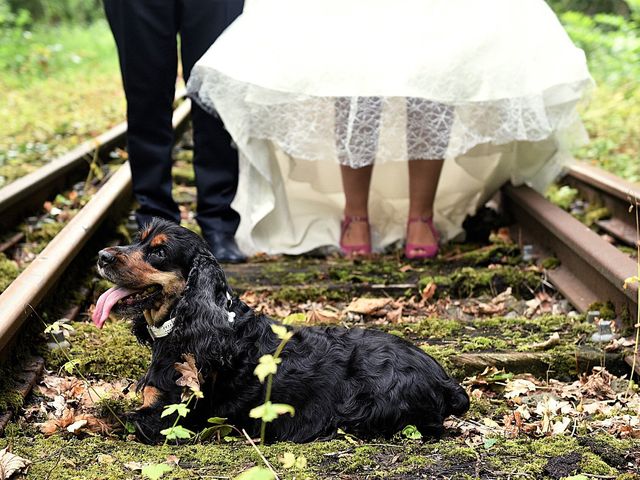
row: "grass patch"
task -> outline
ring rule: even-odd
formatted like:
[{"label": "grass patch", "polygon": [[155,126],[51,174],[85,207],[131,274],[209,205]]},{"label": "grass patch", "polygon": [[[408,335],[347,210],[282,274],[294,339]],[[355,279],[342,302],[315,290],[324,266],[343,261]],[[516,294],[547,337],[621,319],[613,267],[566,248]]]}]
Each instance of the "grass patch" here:
[{"label": "grass patch", "polygon": [[88,26],[36,26],[32,30],[23,32],[7,47],[0,49],[0,88],[4,93],[4,100],[0,106],[0,187],[36,169],[47,162],[119,122],[125,119],[125,106],[114,41],[106,21],[100,21]]},{"label": "grass patch", "polygon": [[560,18],[565,28],[576,45],[585,50],[590,70],[597,84],[588,105],[582,108],[582,117],[591,138],[591,142],[577,151],[577,157],[618,175],[631,181],[640,182],[640,162],[636,161],[640,154],[640,84],[636,81],[640,76],[640,64],[637,60],[640,56],[640,5],[636,2],[627,2],[632,14],[626,17],[619,15],[601,13],[591,16],[572,11],[561,13]]}]

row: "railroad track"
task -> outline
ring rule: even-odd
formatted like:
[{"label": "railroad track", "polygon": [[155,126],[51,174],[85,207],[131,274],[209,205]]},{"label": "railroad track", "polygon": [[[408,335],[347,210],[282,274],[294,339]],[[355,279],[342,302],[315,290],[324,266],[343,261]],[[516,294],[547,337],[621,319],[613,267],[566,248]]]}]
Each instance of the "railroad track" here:
[{"label": "railroad track", "polygon": [[[69,222],[26,269],[18,276],[0,296],[0,359],[7,356],[6,350],[26,319],[64,274],[66,268],[96,232],[103,221],[111,215],[121,213],[123,205],[128,206],[131,200],[131,174],[127,161],[103,184],[99,191]],[[84,172],[87,164],[86,157],[103,153],[125,142],[123,125],[119,125],[94,141],[88,142],[41,169],[10,184],[0,191],[0,216],[7,225],[14,225],[17,219],[36,206],[41,206],[43,200],[58,190],[59,185],[67,185]],[[177,133],[185,130],[190,110],[190,100],[185,100],[174,110],[173,125]],[[180,101],[185,95],[181,91],[175,98]]]},{"label": "railroad track", "polygon": [[[549,277],[559,290],[579,311],[586,312],[594,302],[610,301],[614,304],[617,314],[630,326],[636,323],[638,312],[638,284],[632,284],[624,288],[625,279],[638,275],[638,261],[624,253],[598,234],[527,186],[514,187],[510,185],[503,188],[506,208],[517,221],[518,236],[521,243],[534,245],[538,257],[556,256],[560,261],[560,266],[549,271]],[[614,217],[597,224],[607,226],[606,231],[630,244],[636,244],[635,209],[628,208],[640,199],[639,187],[593,167],[579,164],[570,169],[565,180],[593,200],[608,205]]]},{"label": "railroad track", "polygon": [[640,185],[627,181],[600,169],[584,163],[574,164],[569,170],[561,182],[578,190],[581,197],[591,204],[604,206],[610,213],[610,217],[596,221],[597,227],[611,236],[621,243],[633,247],[638,246],[638,213],[636,209],[640,201]]}]

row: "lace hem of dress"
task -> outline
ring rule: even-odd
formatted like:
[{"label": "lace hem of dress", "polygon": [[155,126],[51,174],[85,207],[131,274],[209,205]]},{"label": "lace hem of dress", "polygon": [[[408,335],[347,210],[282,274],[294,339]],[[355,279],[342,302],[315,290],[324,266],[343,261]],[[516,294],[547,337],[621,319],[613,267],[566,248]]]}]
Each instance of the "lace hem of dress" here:
[{"label": "lace hem of dress", "polygon": [[[444,103],[419,97],[341,97],[317,97],[267,89],[233,79],[211,68],[195,66],[188,84],[189,95],[208,111],[219,114],[240,149],[251,139],[269,140],[292,157],[305,160],[331,160],[356,168],[376,163],[422,159],[440,159],[457,157],[482,144],[500,145],[515,141],[541,141],[558,131],[576,131],[575,143],[581,143],[583,138],[580,120],[575,107],[584,92],[592,83],[588,80],[555,86],[538,94],[483,102],[458,102]],[[571,134],[564,138],[572,145]]]}]

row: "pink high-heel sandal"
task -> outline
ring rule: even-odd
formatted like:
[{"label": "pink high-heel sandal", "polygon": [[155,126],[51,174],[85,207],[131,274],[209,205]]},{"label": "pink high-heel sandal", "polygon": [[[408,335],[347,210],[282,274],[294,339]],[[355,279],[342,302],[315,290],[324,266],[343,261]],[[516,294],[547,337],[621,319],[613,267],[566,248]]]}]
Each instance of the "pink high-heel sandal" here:
[{"label": "pink high-heel sandal", "polygon": [[341,223],[340,247],[344,256],[361,256],[370,255],[372,252],[371,244],[349,245],[344,245],[344,237],[347,230],[353,222],[366,222],[368,230],[369,228],[368,216],[345,216]]},{"label": "pink high-heel sandal", "polygon": [[428,244],[406,243],[405,248],[405,257],[409,259],[422,259],[433,258],[438,254],[439,248],[439,244],[438,244],[440,237],[438,232],[434,226],[432,217],[409,217],[407,224],[407,230],[411,223],[419,222],[426,224],[431,231],[436,241],[436,244]]}]

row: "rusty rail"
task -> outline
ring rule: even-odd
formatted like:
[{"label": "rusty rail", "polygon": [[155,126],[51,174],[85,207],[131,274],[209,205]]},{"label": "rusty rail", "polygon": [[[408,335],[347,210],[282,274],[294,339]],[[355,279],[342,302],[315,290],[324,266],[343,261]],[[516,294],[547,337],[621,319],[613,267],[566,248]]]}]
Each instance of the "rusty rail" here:
[{"label": "rusty rail", "polygon": [[515,187],[510,185],[503,188],[505,207],[518,222],[516,236],[523,243],[534,244],[538,255],[554,255],[562,262],[559,267],[549,271],[549,278],[563,295],[578,309],[584,312],[593,302],[611,300],[619,315],[626,311],[632,322],[636,318],[638,306],[638,285],[631,285],[628,289],[623,288],[624,279],[637,274],[637,262],[616,248],[586,226],[530,188],[525,186]]},{"label": "rusty rail", "polygon": [[583,198],[594,204],[602,205],[608,209],[611,214],[611,218],[597,221],[597,226],[618,240],[630,246],[636,246],[638,231],[636,221],[636,211],[629,208],[640,203],[640,185],[625,180],[601,169],[584,163],[577,163],[569,168],[563,182],[577,189]]},{"label": "rusty rail", "polygon": [[[119,210],[117,206],[131,199],[131,175],[129,166],[126,162],[114,174],[99,191],[56,236],[38,256],[9,286],[0,296],[0,354],[1,356],[24,322],[61,277],[67,267],[106,218]],[[174,111],[173,124],[176,129],[182,128],[187,122],[190,110],[190,101],[185,101]]]}]

